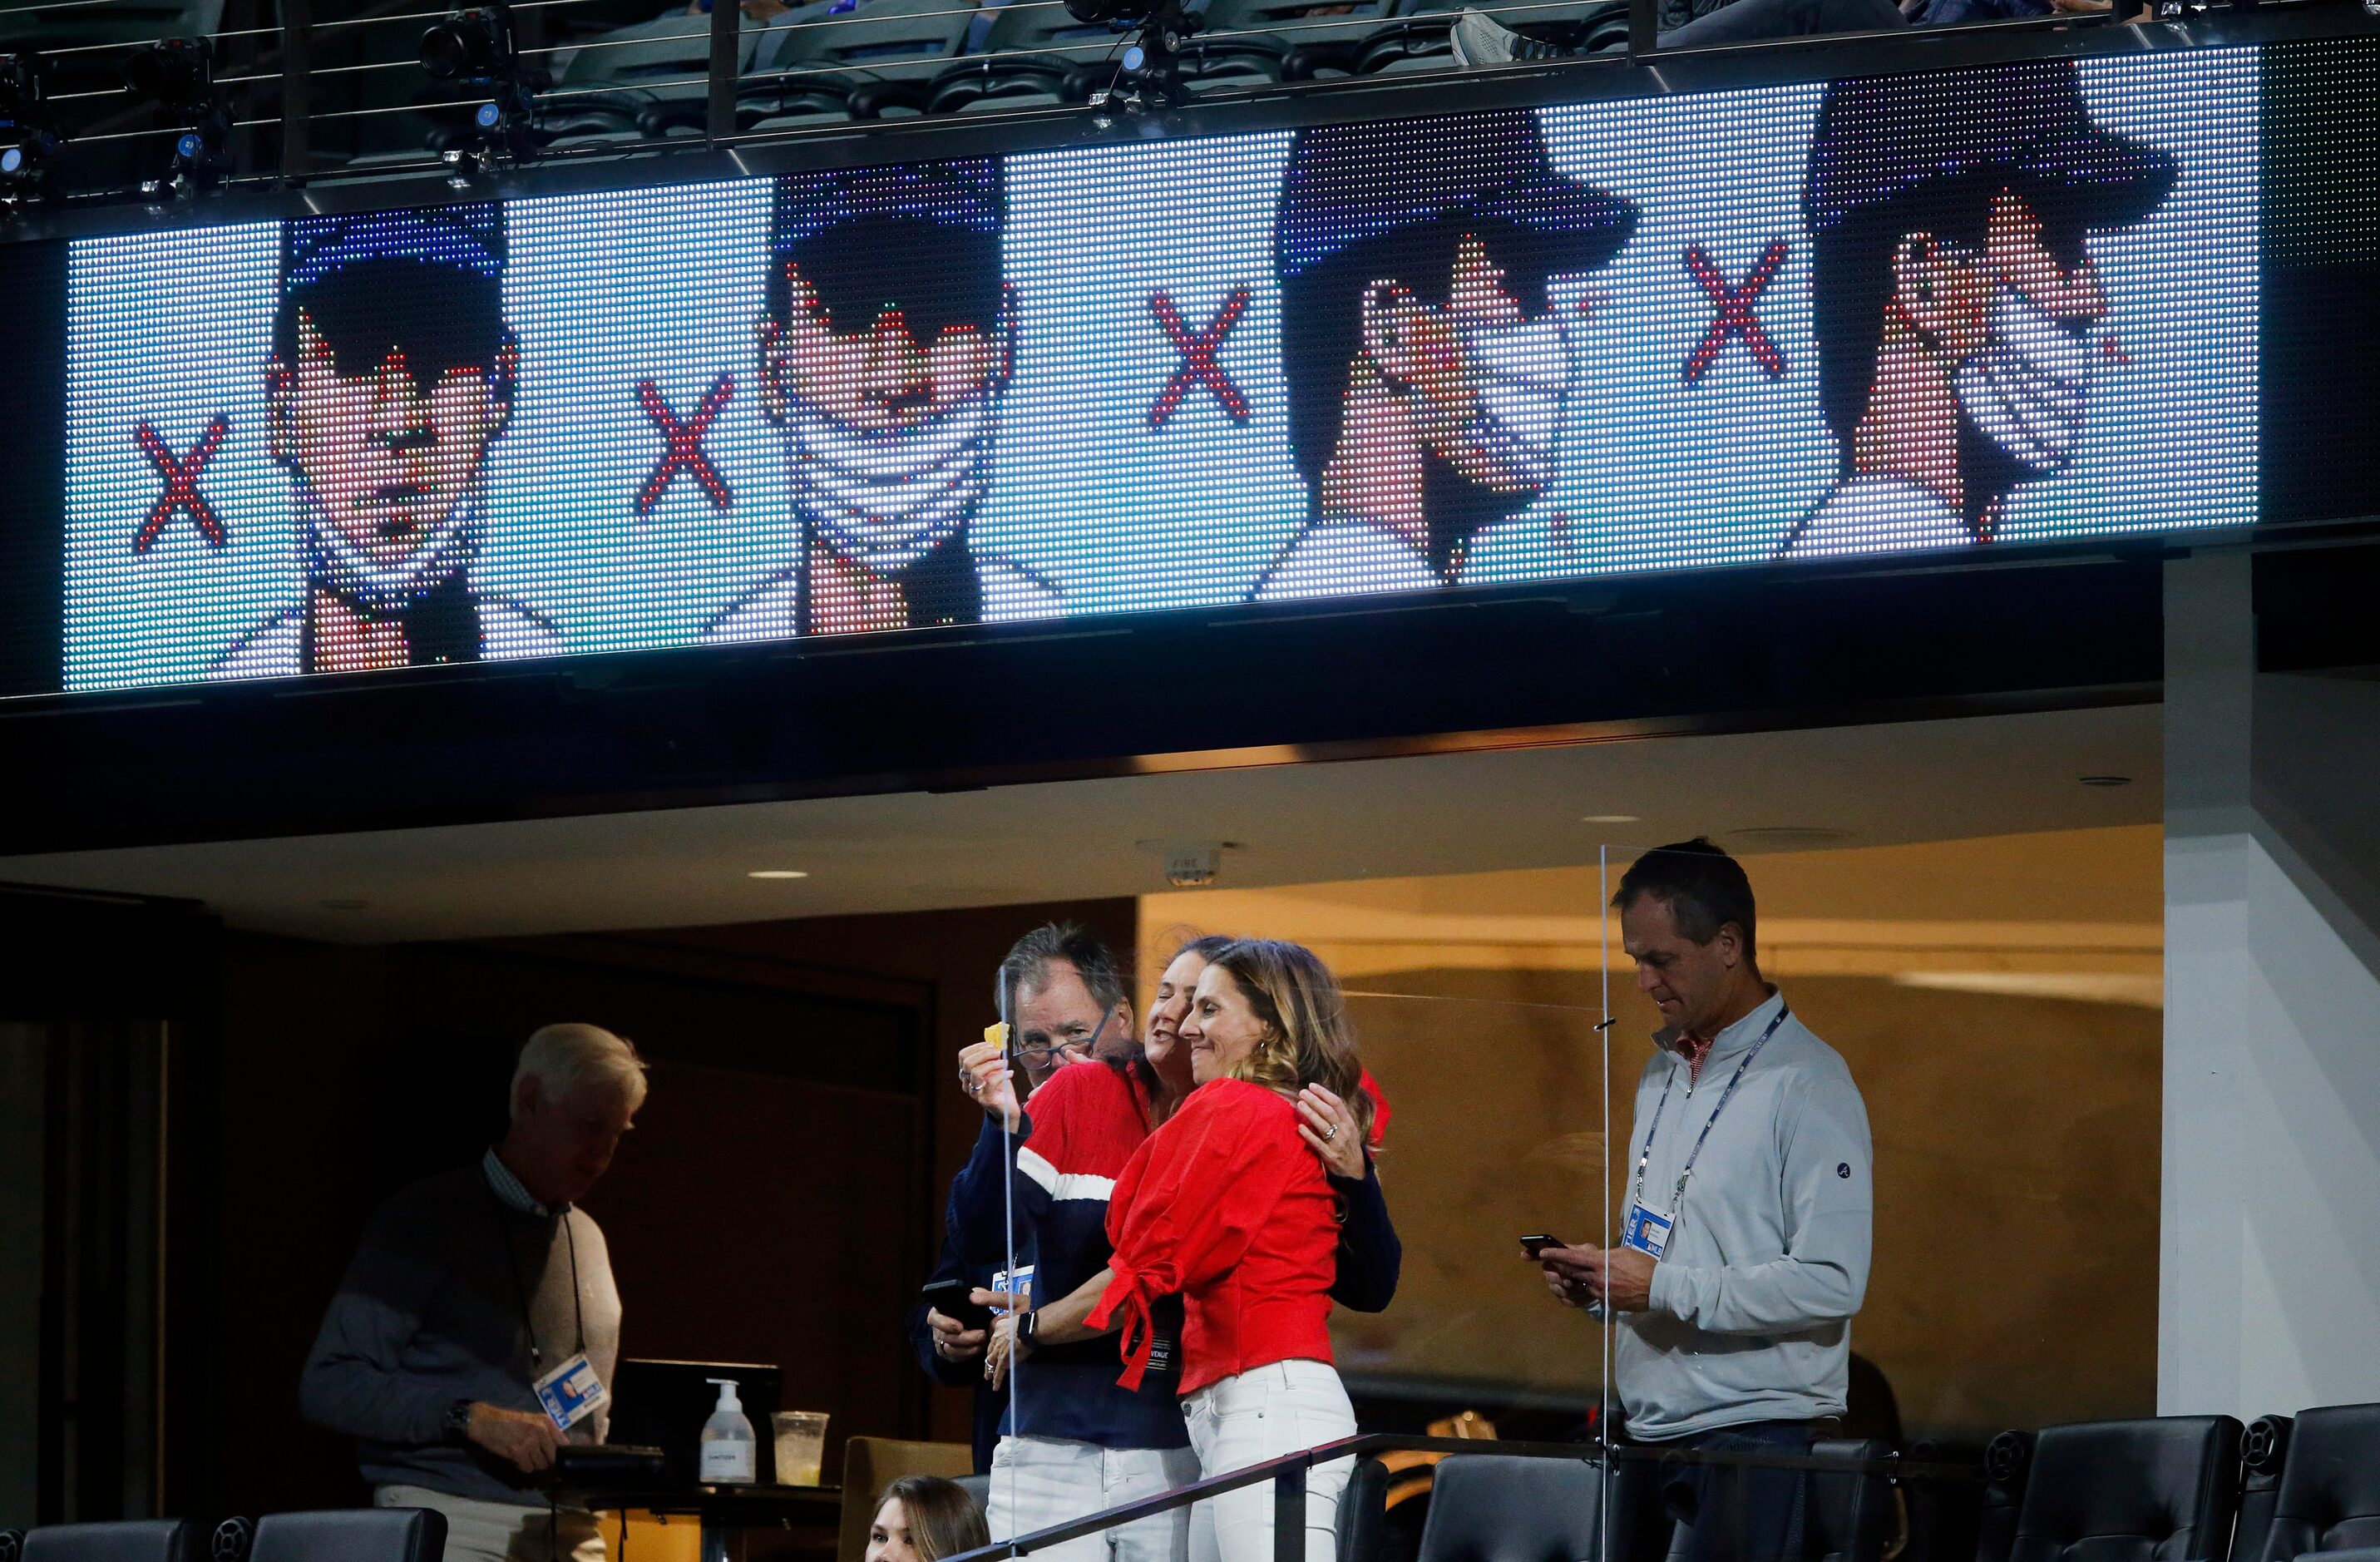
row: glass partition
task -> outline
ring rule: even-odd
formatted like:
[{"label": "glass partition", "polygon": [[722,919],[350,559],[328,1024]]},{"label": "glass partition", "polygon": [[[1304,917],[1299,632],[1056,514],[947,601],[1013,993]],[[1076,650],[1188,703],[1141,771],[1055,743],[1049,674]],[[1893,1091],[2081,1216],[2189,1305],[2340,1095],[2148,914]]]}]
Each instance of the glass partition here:
[{"label": "glass partition", "polygon": [[[1718,1117],[1681,1201],[1675,1177],[1774,1011],[1766,992],[1716,1038],[1698,1077],[1653,1040],[1666,1019],[1656,1000],[1697,979],[1645,974],[1621,918],[1599,913],[1650,848],[1615,841],[1566,868],[1148,897],[1145,941],[1184,923],[1307,942],[1340,975],[1364,1061],[1391,1109],[1378,1170],[1404,1253],[1395,1301],[1380,1313],[1333,1311],[1331,1345],[1365,1431],[1585,1444],[1607,1427],[1621,1446],[1608,1466],[1611,1555],[1664,1556],[1680,1514],[1682,1472],[1716,1459],[1706,1497],[1756,1512],[1758,1472],[1796,1482],[1818,1541],[1864,1512],[1900,1558],[1972,1558],[1978,1528],[2015,1488],[1984,1480],[1983,1451],[2003,1431],[2155,1413],[2162,945],[2158,832],[2133,827],[1876,847],[1820,830],[1745,830],[1723,836],[1756,897],[1750,955],[1790,1014]],[[1575,1249],[1623,1247],[1646,1127],[1660,1108],[1644,1203],[1672,1221],[1671,1281],[1621,1323],[1557,1305],[1518,1239],[1546,1234]],[[1661,1421],[1699,1391],[1710,1424],[1815,1419],[1817,1451],[1710,1445]],[[1400,1454],[1387,1483],[1389,1530],[1413,1541],[1427,1511],[1425,1456]],[[1750,1518],[1740,1530],[1706,1555],[1763,1555]],[[1780,1226],[1810,1273],[1779,1280],[1774,1269]],[[1775,1068],[1803,1077],[1784,1099],[1756,1075]]]}]

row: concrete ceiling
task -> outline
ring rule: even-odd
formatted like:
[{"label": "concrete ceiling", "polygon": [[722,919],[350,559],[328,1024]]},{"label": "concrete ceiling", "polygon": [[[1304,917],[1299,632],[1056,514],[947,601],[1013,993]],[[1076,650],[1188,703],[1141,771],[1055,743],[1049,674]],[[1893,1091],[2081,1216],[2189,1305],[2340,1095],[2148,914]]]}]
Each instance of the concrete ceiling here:
[{"label": "concrete ceiling", "polygon": [[[2161,710],[2150,705],[1781,732],[1687,737],[1341,763],[1274,764],[941,794],[903,794],[394,831],[0,858],[0,881],[201,899],[235,926],[353,943],[655,927],[1151,893],[1165,887],[1158,842],[1224,840],[1220,885],[1239,888],[1591,863],[1603,842],[1645,844],[1708,832],[1742,851],[1854,847],[2155,823],[2161,817]],[[2129,786],[2086,787],[2080,776],[2130,775]],[[753,870],[798,870],[799,879],[752,879]],[[1634,823],[1590,823],[1594,815],[1635,815]]]}]

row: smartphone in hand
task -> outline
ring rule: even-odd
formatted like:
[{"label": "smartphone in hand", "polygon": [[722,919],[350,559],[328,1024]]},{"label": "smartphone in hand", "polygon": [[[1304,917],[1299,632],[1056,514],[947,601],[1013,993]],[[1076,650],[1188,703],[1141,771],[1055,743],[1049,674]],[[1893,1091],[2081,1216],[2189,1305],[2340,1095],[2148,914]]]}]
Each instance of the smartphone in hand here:
[{"label": "smartphone in hand", "polygon": [[1547,1247],[1565,1247],[1569,1245],[1551,1234],[1539,1233],[1522,1236],[1519,1240],[1528,1259],[1534,1262],[1539,1260],[1542,1250]]},{"label": "smartphone in hand", "polygon": [[986,1329],[992,1321],[993,1312],[989,1306],[973,1301],[970,1295],[976,1287],[965,1279],[952,1279],[930,1283],[921,1288],[921,1296],[930,1308],[957,1322],[966,1330]]}]

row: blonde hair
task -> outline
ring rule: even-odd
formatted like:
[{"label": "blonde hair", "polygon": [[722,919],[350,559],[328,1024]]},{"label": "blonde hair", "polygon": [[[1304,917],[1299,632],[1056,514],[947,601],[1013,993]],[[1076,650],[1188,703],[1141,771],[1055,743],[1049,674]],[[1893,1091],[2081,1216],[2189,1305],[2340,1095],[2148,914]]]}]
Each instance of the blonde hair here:
[{"label": "blonde hair", "polygon": [[541,1027],[530,1036],[521,1051],[511,1086],[510,1102],[513,1116],[519,1116],[522,1082],[532,1076],[539,1080],[540,1100],[549,1106],[559,1103],[577,1086],[589,1079],[602,1078],[618,1081],[627,1089],[633,1104],[641,1104],[646,1092],[645,1064],[631,1043],[604,1029],[586,1023],[557,1023]]},{"label": "blonde hair", "polygon": [[1343,995],[1335,976],[1309,948],[1285,941],[1244,938],[1210,956],[1208,963],[1228,971],[1268,1033],[1245,1056],[1227,1068],[1226,1076],[1291,1092],[1318,1083],[1344,1100],[1366,1142],[1371,1139],[1374,1110],[1370,1094],[1362,1088],[1363,1069],[1347,1018]]}]

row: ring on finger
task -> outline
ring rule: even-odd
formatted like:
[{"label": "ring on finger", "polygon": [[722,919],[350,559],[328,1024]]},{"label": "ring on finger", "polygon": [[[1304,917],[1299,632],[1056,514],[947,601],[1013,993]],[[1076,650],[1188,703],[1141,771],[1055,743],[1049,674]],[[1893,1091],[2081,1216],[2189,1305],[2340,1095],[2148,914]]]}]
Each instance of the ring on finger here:
[{"label": "ring on finger", "polygon": [[1325,1125],[1321,1137],[1327,1141],[1334,1140],[1338,1126],[1335,1122]]}]

